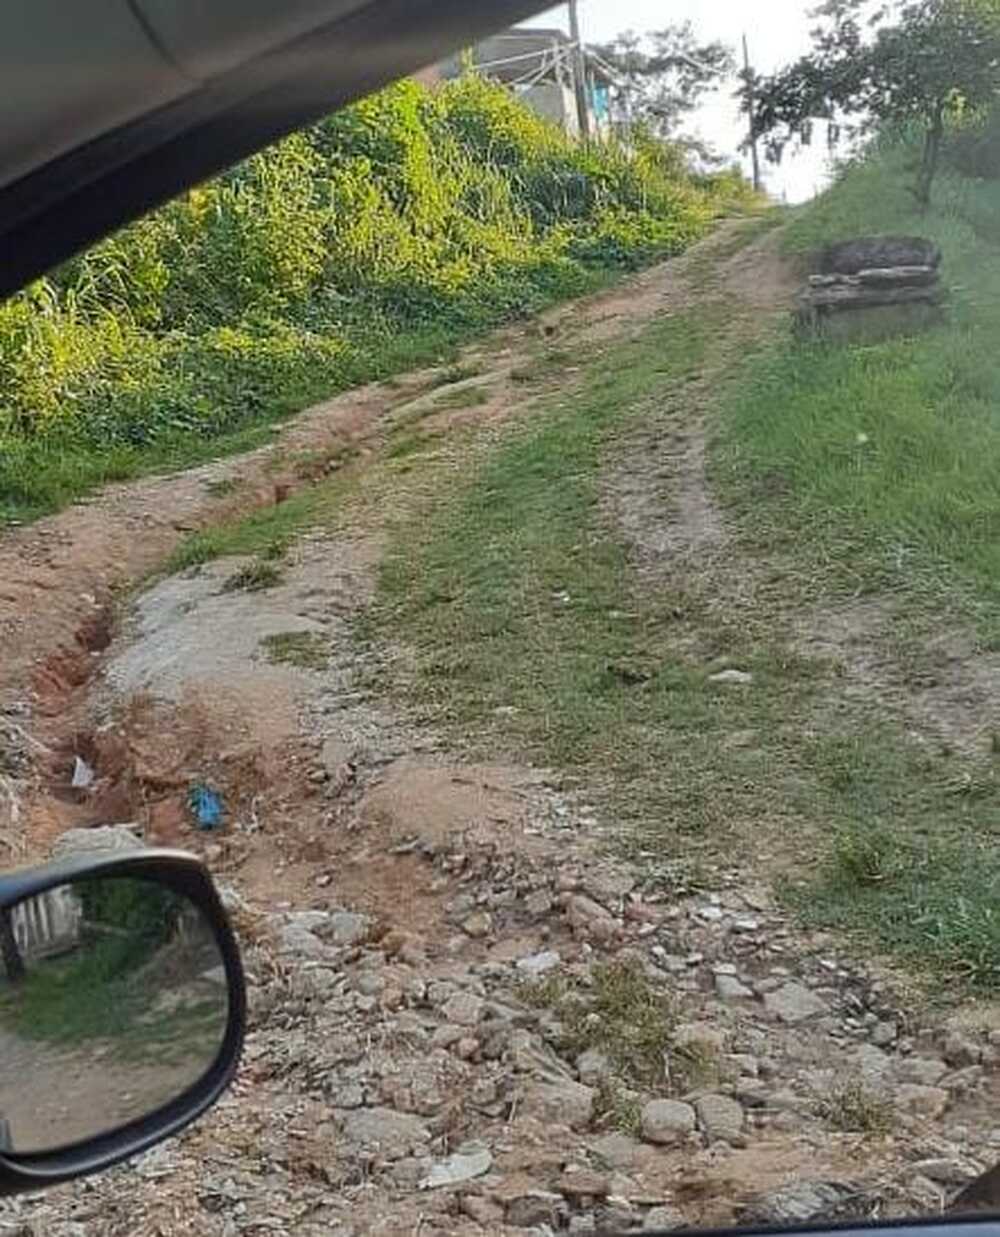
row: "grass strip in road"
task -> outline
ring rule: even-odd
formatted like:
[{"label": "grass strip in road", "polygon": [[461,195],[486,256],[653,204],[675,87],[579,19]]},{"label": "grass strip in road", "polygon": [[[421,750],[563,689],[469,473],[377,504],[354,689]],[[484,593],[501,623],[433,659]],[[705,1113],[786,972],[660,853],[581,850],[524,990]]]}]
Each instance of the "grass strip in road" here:
[{"label": "grass strip in road", "polygon": [[[564,770],[596,803],[619,837],[653,872],[720,859],[729,866],[741,853],[755,874],[786,875],[789,899],[809,922],[863,937],[907,962],[985,989],[1000,988],[1000,924],[994,924],[1000,880],[1000,848],[995,847],[1000,796],[990,752],[975,760],[919,744],[871,701],[847,695],[836,664],[802,657],[786,638],[788,612],[750,594],[720,611],[710,572],[700,578],[697,564],[683,563],[661,587],[641,587],[601,505],[601,473],[632,427],[666,411],[684,425],[686,380],[706,367],[714,334],[726,329],[728,309],[712,306],[654,322],[640,338],[592,358],[579,394],[543,405],[528,423],[507,432],[458,479],[435,480],[423,520],[400,520],[391,536],[373,620],[375,634],[406,642],[413,660],[386,685],[468,753],[515,755]],[[871,877],[848,857],[863,838],[891,838],[886,870]],[[717,686],[711,676],[729,666],[753,675],[752,685]]]}]

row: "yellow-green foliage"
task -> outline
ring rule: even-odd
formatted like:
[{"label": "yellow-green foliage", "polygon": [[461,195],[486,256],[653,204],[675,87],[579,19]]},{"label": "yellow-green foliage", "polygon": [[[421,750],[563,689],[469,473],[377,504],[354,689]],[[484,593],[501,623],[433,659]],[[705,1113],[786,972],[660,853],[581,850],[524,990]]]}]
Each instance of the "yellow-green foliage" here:
[{"label": "yellow-green foliage", "polygon": [[398,341],[419,332],[459,337],[593,285],[593,272],[613,266],[628,268],[682,249],[705,231],[719,211],[746,200],[748,190],[740,177],[693,178],[677,152],[640,135],[631,147],[579,147],[498,87],[471,75],[436,91],[404,81],[274,146],[102,243],[0,308],[0,508],[51,504],[42,487],[33,491],[28,456],[38,446],[62,452],[148,451],[192,438],[206,440],[267,419],[406,361]]}]

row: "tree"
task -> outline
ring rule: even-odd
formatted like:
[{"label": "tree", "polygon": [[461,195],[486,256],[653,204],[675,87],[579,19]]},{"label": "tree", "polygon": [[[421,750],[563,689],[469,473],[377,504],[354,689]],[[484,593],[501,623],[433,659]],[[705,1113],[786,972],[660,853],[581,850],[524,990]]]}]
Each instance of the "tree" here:
[{"label": "tree", "polygon": [[923,132],[923,150],[914,192],[922,208],[929,206],[948,120],[994,102],[1000,93],[1000,5],[997,0],[898,0],[871,13],[869,0],[829,0],[815,11],[822,23],[813,33],[814,51],[775,75],[758,81],[752,131],[766,139],[769,158],[777,162],[790,140],[809,141],[815,120],[829,120],[834,141],[845,121],[855,120],[860,133],[886,126],[917,123]]},{"label": "tree", "polygon": [[680,23],[641,37],[629,30],[610,42],[593,49],[617,74],[620,84],[615,88],[616,100],[633,120],[643,123],[658,137],[673,137],[686,116],[694,110],[705,93],[734,71],[735,63],[731,49],[720,42],[699,44],[691,23]]}]

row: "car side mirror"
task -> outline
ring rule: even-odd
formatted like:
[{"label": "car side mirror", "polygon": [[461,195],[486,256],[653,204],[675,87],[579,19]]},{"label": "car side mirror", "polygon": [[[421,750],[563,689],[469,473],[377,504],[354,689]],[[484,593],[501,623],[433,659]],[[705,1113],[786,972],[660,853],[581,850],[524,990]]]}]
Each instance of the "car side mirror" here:
[{"label": "car side mirror", "polygon": [[195,858],[175,852],[143,850],[77,858],[0,877],[0,1195],[35,1189],[102,1170],[176,1134],[215,1103],[234,1076],[242,1051],[246,1014],[245,984],[238,948],[221,901],[206,870]]}]

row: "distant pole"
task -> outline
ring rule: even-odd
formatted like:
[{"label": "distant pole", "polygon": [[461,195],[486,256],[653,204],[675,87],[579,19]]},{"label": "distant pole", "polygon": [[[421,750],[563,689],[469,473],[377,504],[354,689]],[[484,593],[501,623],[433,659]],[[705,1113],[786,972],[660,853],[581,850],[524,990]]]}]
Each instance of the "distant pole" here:
[{"label": "distant pole", "polygon": [[753,171],[753,182],[755,191],[759,193],[762,188],[762,180],[757,136],[755,122],[756,97],[755,84],[755,75],[751,65],[747,37],[744,32],[743,39],[743,47],[747,100],[750,128],[750,143],[752,155]]},{"label": "distant pole", "polygon": [[591,134],[590,115],[587,86],[587,71],[586,54],[581,34],[579,15],[579,0],[569,0],[569,15],[570,33],[574,46],[574,83],[580,135],[584,141],[589,140]]}]

